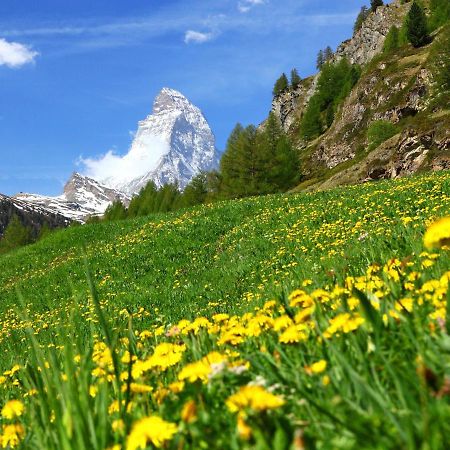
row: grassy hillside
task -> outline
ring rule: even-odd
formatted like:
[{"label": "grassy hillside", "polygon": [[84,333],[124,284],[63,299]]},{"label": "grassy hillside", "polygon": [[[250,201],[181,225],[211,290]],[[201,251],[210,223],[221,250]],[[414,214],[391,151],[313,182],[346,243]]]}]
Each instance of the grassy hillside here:
[{"label": "grassy hillside", "polygon": [[[67,449],[134,449],[154,446],[172,448],[277,448],[445,448],[450,426],[450,321],[446,315],[450,261],[448,249],[425,250],[423,240],[426,228],[437,219],[450,215],[450,172],[304,194],[262,197],[214,204],[172,214],[151,216],[136,220],[75,227],[57,233],[36,244],[0,258],[0,361],[3,414],[0,444],[30,448]],[[439,232],[450,234],[444,223]]]}]

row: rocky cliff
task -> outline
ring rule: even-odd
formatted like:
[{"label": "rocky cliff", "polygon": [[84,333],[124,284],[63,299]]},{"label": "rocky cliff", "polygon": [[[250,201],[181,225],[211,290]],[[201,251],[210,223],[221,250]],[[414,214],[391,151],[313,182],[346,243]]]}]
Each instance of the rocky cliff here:
[{"label": "rocky cliff", "polygon": [[[319,74],[304,80],[296,90],[289,90],[276,97],[273,102],[272,110],[279,118],[285,130],[289,133],[299,149],[305,181],[301,187],[318,188],[382,178],[402,176],[424,170],[441,170],[449,167],[450,155],[450,114],[448,102],[435,99],[440,87],[435,77],[436,59],[446,50],[439,46],[442,29],[434,34],[432,43],[418,50],[407,44],[391,54],[382,54],[385,36],[393,25],[401,26],[411,4],[395,1],[379,8],[367,18],[360,30],[350,39],[339,46],[331,62],[336,62],[344,57],[352,63],[360,65],[363,69],[361,78],[340,107],[332,124],[319,138],[312,142],[304,142],[300,139],[298,131],[302,116],[316,88]],[[396,128],[397,134],[391,139],[374,149],[368,139],[368,130],[372,123],[379,121],[389,122]]]}]

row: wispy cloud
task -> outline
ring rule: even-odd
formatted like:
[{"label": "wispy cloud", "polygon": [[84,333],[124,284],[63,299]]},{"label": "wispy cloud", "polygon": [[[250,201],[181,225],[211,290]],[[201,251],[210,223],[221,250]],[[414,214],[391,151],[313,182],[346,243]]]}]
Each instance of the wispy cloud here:
[{"label": "wispy cloud", "polygon": [[254,6],[262,5],[262,4],[266,3],[266,0],[243,0],[238,2],[238,10],[242,13],[246,13],[250,11]]},{"label": "wispy cloud", "polygon": [[9,42],[4,39],[0,39],[0,66],[4,65],[10,68],[18,68],[24,65],[29,64],[34,62],[36,57],[38,56],[38,52],[34,51],[28,47],[22,44],[15,42]]},{"label": "wispy cloud", "polygon": [[184,41],[187,44],[193,43],[200,44],[205,43],[212,40],[215,36],[214,33],[210,32],[201,32],[192,30],[188,30],[185,34]]}]

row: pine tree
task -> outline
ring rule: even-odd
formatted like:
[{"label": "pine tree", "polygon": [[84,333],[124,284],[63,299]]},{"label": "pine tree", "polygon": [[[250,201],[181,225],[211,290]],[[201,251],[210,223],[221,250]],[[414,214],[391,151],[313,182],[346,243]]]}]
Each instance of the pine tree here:
[{"label": "pine tree", "polygon": [[17,215],[13,215],[10,220],[4,232],[3,236],[0,240],[0,254],[8,252],[14,249],[28,244],[32,242],[32,233],[30,228],[24,226]]},{"label": "pine tree", "polygon": [[383,0],[371,0],[371,11],[374,12],[376,11],[378,7],[383,6],[384,3]]},{"label": "pine tree", "polygon": [[360,11],[356,19],[353,30],[353,33],[356,34],[356,32],[360,30],[363,24],[367,18],[370,13],[370,9],[366,6],[362,6]]},{"label": "pine tree", "polygon": [[318,53],[316,62],[316,66],[317,70],[321,70],[323,65],[324,65],[325,61],[324,57],[324,53],[323,50],[320,50]]},{"label": "pine tree", "polygon": [[276,81],[273,91],[273,95],[276,96],[280,94],[286,90],[289,86],[289,82],[287,77],[285,73],[283,73],[280,78]]},{"label": "pine tree", "polygon": [[384,52],[388,53],[395,50],[399,48],[400,44],[400,31],[395,25],[390,28],[390,29],[385,39],[383,50]]},{"label": "pine tree", "polygon": [[241,136],[244,132],[244,129],[242,125],[238,123],[232,131],[227,141],[225,152],[223,154],[220,162],[221,184],[220,191],[221,189],[221,195],[225,198],[231,198],[236,190],[235,186],[239,177],[239,168],[237,164],[237,158],[239,141]]},{"label": "pine tree", "polygon": [[414,0],[412,4],[408,14],[406,18],[406,34],[409,41],[415,48],[425,45],[428,41],[427,21],[425,13],[422,7]]},{"label": "pine tree", "polygon": [[201,172],[193,178],[186,187],[182,195],[181,204],[184,206],[192,206],[204,203],[206,200],[208,193],[208,181],[206,172]]},{"label": "pine tree", "polygon": [[291,88],[294,89],[295,89],[300,85],[301,81],[301,77],[300,77],[296,68],[293,68],[291,72]]},{"label": "pine tree", "polygon": [[334,55],[334,53],[331,47],[329,46],[327,46],[324,51],[323,56],[324,54],[324,62],[326,63],[330,62]]},{"label": "pine tree", "polygon": [[104,220],[109,221],[123,220],[123,219],[127,218],[127,212],[125,206],[118,200],[109,205],[104,214]]}]

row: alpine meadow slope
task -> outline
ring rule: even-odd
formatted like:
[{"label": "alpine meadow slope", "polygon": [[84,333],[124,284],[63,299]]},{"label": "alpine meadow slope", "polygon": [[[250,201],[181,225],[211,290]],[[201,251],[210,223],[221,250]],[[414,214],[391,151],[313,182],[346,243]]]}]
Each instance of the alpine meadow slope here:
[{"label": "alpine meadow slope", "polygon": [[434,223],[450,213],[450,174],[443,172],[321,192],[269,196],[210,204],[170,214],[74,227],[54,233],[38,243],[0,257],[1,308],[0,333],[3,399],[3,441],[24,448],[68,449],[165,447],[170,448],[331,448],[414,448],[429,444],[434,449],[446,448],[450,414],[448,398],[450,321],[448,314],[450,220]]}]

